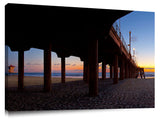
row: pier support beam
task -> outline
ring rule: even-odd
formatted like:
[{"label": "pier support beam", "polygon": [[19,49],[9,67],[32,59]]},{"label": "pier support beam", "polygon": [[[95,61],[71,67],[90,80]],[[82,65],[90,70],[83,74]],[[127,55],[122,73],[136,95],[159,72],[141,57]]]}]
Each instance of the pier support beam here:
[{"label": "pier support beam", "polygon": [[102,63],[102,80],[105,80],[106,78],[106,63],[105,59]]},{"label": "pier support beam", "polygon": [[120,80],[123,80],[124,78],[124,61],[122,57],[122,59],[120,69]]},{"label": "pier support beam", "polygon": [[113,83],[116,84],[118,83],[118,55],[115,55],[114,58],[114,76]]},{"label": "pier support beam", "polygon": [[65,83],[65,57],[63,57],[65,56],[61,57],[61,82],[64,83]]},{"label": "pier support beam", "polygon": [[129,67],[128,71],[129,69],[129,78],[131,78],[131,67],[130,62],[128,66]]},{"label": "pier support beam", "polygon": [[137,78],[137,70],[135,66],[134,69],[134,78]]},{"label": "pier support beam", "polygon": [[90,41],[89,51],[88,51],[89,53],[88,55],[89,59],[88,57],[89,63],[89,95],[92,96],[97,96],[98,94],[98,40],[94,40]]},{"label": "pier support beam", "polygon": [[125,78],[128,78],[128,63],[126,61],[125,68]]},{"label": "pier support beam", "polygon": [[51,91],[51,44],[47,44],[49,45],[44,49],[44,91],[47,92]]},{"label": "pier support beam", "polygon": [[86,60],[84,60],[83,63],[83,81],[86,82],[86,78],[87,70]]},{"label": "pier support beam", "polygon": [[87,64],[86,77],[86,82],[89,83],[89,78],[90,80],[89,76],[90,78],[89,73],[90,73],[89,68],[89,64],[87,59]]},{"label": "pier support beam", "polygon": [[23,50],[19,50],[18,55],[18,90],[22,91],[24,87],[24,51]]},{"label": "pier support beam", "polygon": [[134,70],[133,77],[136,78],[136,68],[134,66]]},{"label": "pier support beam", "polygon": [[113,71],[113,67],[114,66],[110,65],[110,77],[112,80],[113,76],[112,78]]},{"label": "pier support beam", "polygon": [[85,59],[83,62],[83,78],[84,82],[87,82],[87,61]]},{"label": "pier support beam", "polygon": [[131,78],[133,78],[133,67],[134,66],[130,65],[130,72],[131,76],[130,74]]},{"label": "pier support beam", "polygon": [[86,59],[84,60],[83,69],[83,78],[84,82],[88,83],[89,81],[89,68],[88,59]]}]

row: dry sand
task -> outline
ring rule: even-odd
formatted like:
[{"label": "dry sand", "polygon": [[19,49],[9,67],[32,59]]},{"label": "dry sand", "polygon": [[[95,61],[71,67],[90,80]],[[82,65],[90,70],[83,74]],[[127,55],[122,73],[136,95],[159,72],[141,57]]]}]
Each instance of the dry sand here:
[{"label": "dry sand", "polygon": [[[44,82],[43,77],[36,77],[28,76],[24,76],[24,86],[40,85],[43,85]],[[18,85],[18,76],[16,75],[12,76],[6,76],[5,79],[6,85],[5,83],[6,87],[17,87]],[[61,77],[52,77],[52,83],[61,83]],[[73,81],[82,80],[82,78],[66,78],[66,82]]]}]

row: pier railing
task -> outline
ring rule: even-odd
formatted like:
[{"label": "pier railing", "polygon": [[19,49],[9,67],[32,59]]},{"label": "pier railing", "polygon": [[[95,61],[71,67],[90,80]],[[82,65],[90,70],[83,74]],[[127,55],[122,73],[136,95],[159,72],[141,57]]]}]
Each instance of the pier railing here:
[{"label": "pier railing", "polygon": [[121,39],[122,45],[128,53],[130,56],[132,63],[136,64],[137,65],[136,61],[133,57],[129,51],[129,49],[127,43],[126,43],[124,38],[117,23],[116,21],[112,26],[114,29],[114,30],[117,34],[119,38],[120,41]]},{"label": "pier railing", "polygon": [[116,21],[113,25],[113,27],[115,30],[118,36],[122,42],[124,46],[128,53],[129,53],[128,45],[127,45],[123,36],[117,23]]}]

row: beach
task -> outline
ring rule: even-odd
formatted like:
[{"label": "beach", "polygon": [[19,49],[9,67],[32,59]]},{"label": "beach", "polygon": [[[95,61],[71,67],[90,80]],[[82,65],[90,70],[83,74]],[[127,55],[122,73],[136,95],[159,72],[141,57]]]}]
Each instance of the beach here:
[{"label": "beach", "polygon": [[[39,85],[43,85],[44,82],[43,77],[38,77],[28,76],[24,76],[24,86]],[[6,82],[5,80],[6,84],[5,83],[6,87],[18,87],[18,76],[16,75],[12,75],[14,76],[6,76]],[[52,77],[52,80],[51,78],[52,83],[60,83],[61,81],[61,77]],[[82,80],[82,78],[67,77],[66,80],[66,82],[80,80]]]},{"label": "beach", "polygon": [[[147,79],[129,79],[119,80],[119,84],[113,84],[113,80],[111,79],[101,80],[100,78],[98,81],[98,89],[99,93],[98,96],[94,97],[89,97],[88,92],[88,84],[87,84],[80,78],[77,79],[73,78],[74,79],[67,78],[66,81],[68,80],[69,81],[64,84],[58,82],[60,82],[60,78],[52,78],[52,91],[48,93],[43,92],[43,85],[42,85],[35,80],[39,80],[43,81],[43,77],[40,78],[36,77],[25,77],[26,81],[28,79],[32,82],[25,82],[25,88],[23,92],[17,91],[17,87],[12,87],[6,88],[6,109],[9,111],[33,110],[60,110],[83,109],[109,109],[132,108],[154,108],[154,80],[153,78]],[[12,82],[13,83],[9,83],[9,86],[15,85],[17,84]],[[10,77],[8,80],[10,81]]]}]

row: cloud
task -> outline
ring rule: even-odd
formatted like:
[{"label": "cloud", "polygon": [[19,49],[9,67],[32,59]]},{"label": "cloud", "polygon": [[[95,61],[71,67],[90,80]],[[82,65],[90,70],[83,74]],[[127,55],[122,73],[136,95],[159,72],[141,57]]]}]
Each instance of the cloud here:
[{"label": "cloud", "polygon": [[76,64],[71,65],[74,66],[76,66]]},{"label": "cloud", "polygon": [[75,69],[77,70],[73,70],[76,72],[82,72],[84,70]]},{"label": "cloud", "polygon": [[[61,64],[59,63],[53,65],[57,65],[57,66]],[[70,64],[64,64],[67,66],[68,65],[72,65]]]},{"label": "cloud", "polygon": [[40,65],[42,64],[36,63],[32,64],[35,65]]},{"label": "cloud", "polygon": [[26,65],[31,65],[31,63],[27,63]]},{"label": "cloud", "polygon": [[30,63],[30,62],[25,65],[41,65],[38,63]]},{"label": "cloud", "polygon": [[56,65],[60,65],[60,63],[56,63],[58,64],[53,64]]}]

